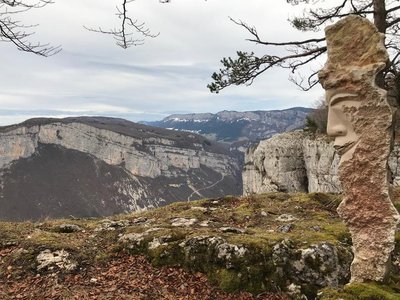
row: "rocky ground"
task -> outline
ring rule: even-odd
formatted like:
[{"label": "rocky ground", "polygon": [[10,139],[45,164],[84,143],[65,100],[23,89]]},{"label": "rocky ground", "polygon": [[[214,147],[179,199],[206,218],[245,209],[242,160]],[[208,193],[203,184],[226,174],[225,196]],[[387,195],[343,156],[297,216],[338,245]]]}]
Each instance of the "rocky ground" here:
[{"label": "rocky ground", "polygon": [[159,209],[105,219],[87,219],[45,220],[40,223],[20,223],[0,222],[0,299],[292,299],[313,299],[317,297],[328,300],[339,299],[400,299],[400,281],[397,276],[400,264],[400,246],[395,250],[393,270],[389,285],[384,286],[366,285],[352,285],[341,288],[349,279],[349,265],[352,259],[350,235],[334,211],[341,197],[325,194],[296,194],[272,193],[262,195],[242,197],[231,197],[176,203]]}]

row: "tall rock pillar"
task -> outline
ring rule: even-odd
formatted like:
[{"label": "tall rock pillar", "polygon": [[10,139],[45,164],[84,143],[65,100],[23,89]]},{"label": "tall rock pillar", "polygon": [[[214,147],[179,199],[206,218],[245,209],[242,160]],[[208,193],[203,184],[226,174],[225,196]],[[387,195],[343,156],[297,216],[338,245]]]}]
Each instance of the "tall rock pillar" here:
[{"label": "tall rock pillar", "polygon": [[371,22],[358,16],[348,16],[325,30],[328,50],[328,60],[319,74],[320,81],[326,92],[326,98],[329,108],[327,133],[335,138],[335,147],[341,155],[339,170],[339,177],[342,184],[344,198],[338,208],[338,213],[347,225],[352,235],[354,258],[351,267],[351,282],[383,281],[387,274],[391,256],[394,246],[395,230],[400,217],[392,203],[389,178],[388,158],[392,141],[392,127],[393,111],[387,100],[387,92],[376,84],[375,79],[377,74],[384,69],[388,61],[388,55],[384,45],[384,37]]}]

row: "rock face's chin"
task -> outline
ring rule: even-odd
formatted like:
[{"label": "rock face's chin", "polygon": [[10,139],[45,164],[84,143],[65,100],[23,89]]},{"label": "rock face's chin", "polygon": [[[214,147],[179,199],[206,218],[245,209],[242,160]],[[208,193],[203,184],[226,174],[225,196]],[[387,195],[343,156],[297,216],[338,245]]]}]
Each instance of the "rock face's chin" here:
[{"label": "rock face's chin", "polygon": [[343,146],[339,148],[335,147],[336,151],[340,156],[340,163],[338,164],[341,164],[346,161],[352,159],[354,152],[357,146],[357,143],[350,143],[349,145]]},{"label": "rock face's chin", "polygon": [[330,90],[338,89],[351,91],[358,95],[359,106],[351,111],[344,106],[343,111],[349,118],[353,130],[358,138],[358,142],[354,147],[351,156],[342,157],[339,168],[339,175],[343,190],[344,198],[338,209],[338,213],[348,226],[352,235],[354,256],[354,260],[351,267],[351,282],[361,282],[370,280],[377,281],[383,281],[387,274],[387,268],[394,245],[395,230],[399,219],[399,215],[392,203],[390,196],[387,165],[392,139],[392,123],[393,111],[387,100],[387,92],[375,85],[375,76],[385,67],[388,56],[383,42],[384,38],[369,21],[357,16],[349,16],[326,29],[326,34],[328,53],[328,60],[320,74],[320,81],[325,89]]},{"label": "rock face's chin", "polygon": [[0,128],[0,220],[35,220],[48,217],[85,216],[101,216],[127,212],[161,206],[172,202],[241,193],[239,162],[229,155],[229,151],[197,135],[155,128],[117,119],[103,118],[68,118],[55,120],[44,119],[28,121],[19,125]]}]

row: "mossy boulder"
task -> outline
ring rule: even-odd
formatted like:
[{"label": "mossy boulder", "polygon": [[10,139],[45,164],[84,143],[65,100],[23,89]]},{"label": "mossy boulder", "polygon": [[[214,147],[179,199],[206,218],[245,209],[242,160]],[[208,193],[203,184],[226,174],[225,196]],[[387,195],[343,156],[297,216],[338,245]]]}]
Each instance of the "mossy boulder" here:
[{"label": "mossy boulder", "polygon": [[[347,230],[339,220],[333,207],[338,203],[337,196],[321,194],[296,194],[273,193],[240,198],[234,197],[197,201],[193,203],[177,203],[173,205],[144,213],[146,218],[155,220],[156,230],[140,228],[124,235],[119,239],[130,253],[144,253],[157,265],[178,265],[192,271],[198,271],[208,274],[209,278],[223,289],[231,291],[247,290],[253,292],[288,290],[289,286],[294,285],[304,294],[311,298],[316,296],[319,289],[328,286],[338,286],[349,281],[349,268],[352,258]],[[288,222],[296,224],[290,232],[281,232],[278,227]],[[184,220],[196,220],[189,224]],[[177,226],[176,220],[180,221],[181,226]]]}]

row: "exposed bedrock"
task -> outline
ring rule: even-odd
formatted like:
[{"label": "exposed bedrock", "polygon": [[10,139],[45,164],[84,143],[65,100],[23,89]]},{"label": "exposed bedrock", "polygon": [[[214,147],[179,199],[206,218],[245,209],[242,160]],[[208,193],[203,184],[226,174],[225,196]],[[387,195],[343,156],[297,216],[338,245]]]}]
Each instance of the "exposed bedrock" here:
[{"label": "exposed bedrock", "polygon": [[329,192],[338,193],[342,190],[338,179],[337,172],[339,157],[335,152],[332,141],[325,137],[316,138],[308,133],[298,131],[277,135],[270,139],[262,141],[254,149],[249,149],[245,156],[245,164],[243,172],[243,194],[260,193],[271,191],[304,192]]},{"label": "exposed bedrock", "polygon": [[[262,141],[254,148],[248,150],[245,156],[245,165],[243,171],[243,194],[262,193],[272,191],[305,192],[318,192],[341,193],[342,189],[338,176],[338,169],[340,156],[336,153],[333,144],[333,139],[325,136],[316,137],[313,135],[305,132],[297,131],[277,135],[270,139]],[[395,141],[394,147],[389,157],[389,165],[392,172],[392,182],[394,186],[400,186],[400,148],[399,137]]]}]

